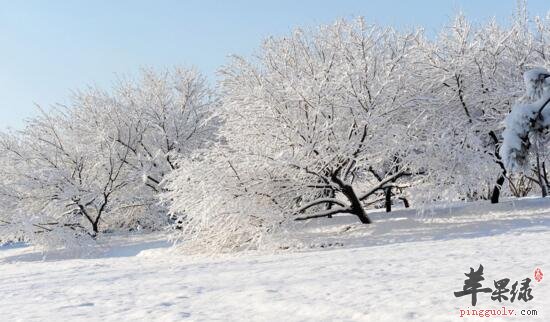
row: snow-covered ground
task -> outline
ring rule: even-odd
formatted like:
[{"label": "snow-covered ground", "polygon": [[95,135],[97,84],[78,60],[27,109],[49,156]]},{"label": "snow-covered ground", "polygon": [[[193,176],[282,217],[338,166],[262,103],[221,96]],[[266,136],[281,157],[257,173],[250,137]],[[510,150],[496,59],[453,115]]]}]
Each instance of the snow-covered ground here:
[{"label": "snow-covered ground", "polygon": [[[524,321],[541,320],[550,321],[550,251],[550,198],[506,201],[498,205],[479,203],[450,207],[435,207],[420,214],[412,210],[399,210],[389,214],[379,213],[372,214],[375,224],[370,226],[358,225],[350,218],[342,217],[306,223],[293,236],[302,241],[303,248],[297,252],[281,251],[276,254],[254,253],[218,256],[188,256],[178,253],[158,234],[121,236],[111,237],[104,245],[92,251],[83,259],[75,259],[72,253],[51,253],[45,258],[41,253],[23,245],[3,246],[0,250],[0,321],[7,321],[269,321],[475,321],[487,318],[460,316],[460,309],[488,309],[505,307],[514,310],[515,316],[491,317],[491,321]],[[493,280],[508,277],[513,282],[528,277],[532,279],[532,301],[500,304],[492,301],[487,293],[480,295],[476,306],[472,307],[469,297],[455,298],[452,292],[462,290],[465,271],[480,264],[485,268],[483,286],[493,288]],[[534,281],[533,272],[538,266],[546,275],[541,282]],[[537,309],[537,317],[520,315],[521,309]]]}]

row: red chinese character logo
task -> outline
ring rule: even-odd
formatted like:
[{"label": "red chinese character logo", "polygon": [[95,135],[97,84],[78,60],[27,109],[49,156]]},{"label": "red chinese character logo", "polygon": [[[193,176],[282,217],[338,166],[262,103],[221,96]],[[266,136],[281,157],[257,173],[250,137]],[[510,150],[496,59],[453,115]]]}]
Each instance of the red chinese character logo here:
[{"label": "red chinese character logo", "polygon": [[534,277],[537,282],[540,282],[542,280],[543,276],[543,274],[540,268],[536,268],[535,272],[534,273]]}]

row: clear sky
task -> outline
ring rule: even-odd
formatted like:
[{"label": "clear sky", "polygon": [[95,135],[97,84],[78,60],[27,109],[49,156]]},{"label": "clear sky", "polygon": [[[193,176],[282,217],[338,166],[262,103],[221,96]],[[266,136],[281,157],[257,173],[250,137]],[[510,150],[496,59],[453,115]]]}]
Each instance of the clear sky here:
[{"label": "clear sky", "polygon": [[[504,22],[516,9],[516,0],[337,0],[269,0],[229,0],[225,1],[203,0],[110,1],[106,0],[82,1],[27,0],[23,1],[0,0],[0,129],[20,127],[24,119],[36,113],[34,102],[46,107],[56,102],[66,103],[71,91],[89,85],[109,86],[118,75],[134,74],[142,65],[160,68],[174,65],[195,66],[213,80],[217,68],[225,62],[228,54],[251,54],[266,36],[284,34],[296,27],[311,27],[345,17],[364,16],[368,21],[401,28],[421,26],[432,34],[460,10],[474,21],[481,22],[493,16]],[[550,0],[528,0],[529,14],[543,15],[550,10]]]}]

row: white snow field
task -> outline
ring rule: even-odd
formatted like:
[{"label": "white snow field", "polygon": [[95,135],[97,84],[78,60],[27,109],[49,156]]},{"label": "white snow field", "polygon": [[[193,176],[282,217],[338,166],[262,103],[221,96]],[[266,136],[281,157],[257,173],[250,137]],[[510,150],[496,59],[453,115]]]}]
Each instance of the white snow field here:
[{"label": "white snow field", "polygon": [[[313,221],[303,224],[301,233],[292,233],[303,242],[304,248],[297,251],[281,251],[275,254],[246,253],[218,256],[188,256],[177,252],[158,234],[118,236],[111,238],[84,258],[74,258],[74,254],[63,252],[44,254],[23,245],[3,246],[0,250],[0,321],[409,321],[477,321],[487,319],[491,321],[550,321],[550,198],[506,201],[500,204],[474,203],[465,206],[441,207],[419,214],[412,210],[398,210],[388,214],[381,212],[371,214],[374,224],[369,226],[356,224],[351,216]],[[471,266],[476,270],[480,264],[484,265],[483,287],[494,288],[493,280],[510,278],[510,285],[527,277],[531,278],[533,300],[526,302],[492,302],[490,294],[479,294],[476,307],[471,306],[471,296],[455,298],[453,292],[462,290],[465,274]],[[498,309],[504,307],[514,315],[486,317],[460,315],[460,310]],[[534,281],[533,272],[539,267],[546,276],[539,282]],[[537,316],[521,316],[521,310],[537,310]]]}]

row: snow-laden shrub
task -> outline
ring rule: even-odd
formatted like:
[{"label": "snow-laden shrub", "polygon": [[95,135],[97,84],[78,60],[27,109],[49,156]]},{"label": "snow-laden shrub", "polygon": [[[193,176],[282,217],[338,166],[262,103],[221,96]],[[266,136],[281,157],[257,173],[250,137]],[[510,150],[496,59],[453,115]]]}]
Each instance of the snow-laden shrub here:
[{"label": "snow-laden shrub", "polygon": [[546,96],[533,103],[527,103],[515,105],[512,111],[505,119],[505,130],[503,133],[503,143],[501,148],[501,152],[506,168],[512,171],[526,171],[530,170],[530,162],[529,157],[533,144],[537,144],[536,140],[540,139],[541,132],[550,125],[550,108],[541,108],[550,101],[550,94]]},{"label": "snow-laden shrub", "polygon": [[88,230],[83,226],[84,222],[79,218],[75,218],[70,214],[66,214],[61,218],[51,216],[52,213],[50,209],[46,209],[33,215],[17,215],[15,211],[12,216],[5,216],[0,222],[0,230],[2,233],[2,239],[1,243],[11,241],[23,241],[39,247],[43,251],[48,251],[62,248],[69,249],[79,252],[83,248],[95,244],[95,240]]},{"label": "snow-laden shrub", "polygon": [[535,101],[540,99],[548,93],[550,93],[550,79],[547,77],[550,76],[550,72],[544,68],[540,67],[536,67],[529,70],[524,73],[524,83],[526,91],[526,98],[531,101]]},{"label": "snow-laden shrub", "polygon": [[505,119],[505,129],[503,133],[503,143],[500,151],[502,155],[506,168],[512,171],[521,171],[525,172],[530,170],[530,165],[529,154],[532,152],[533,146],[538,149],[544,146],[544,132],[550,125],[550,72],[542,68],[536,68],[526,72],[524,76],[526,88],[526,99],[520,100],[513,108],[511,112]]},{"label": "snow-laden shrub", "polygon": [[169,202],[171,212],[174,217],[174,229],[172,237],[184,249],[188,252],[226,252],[250,249],[258,249],[265,245],[264,240],[269,233],[273,233],[280,227],[276,224],[284,220],[282,213],[269,197],[260,195],[262,190],[261,183],[254,185],[248,184],[257,169],[245,167],[239,162],[232,163],[223,153],[225,148],[221,147],[216,149],[204,151],[196,159],[189,161],[180,161],[178,169],[168,176],[166,184],[167,191],[164,195],[165,201]]}]

